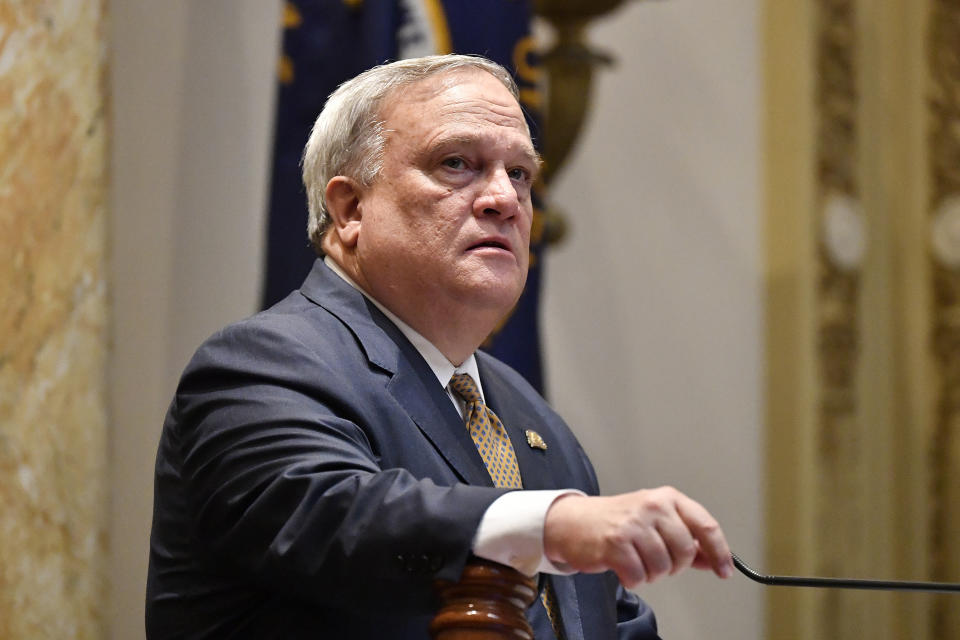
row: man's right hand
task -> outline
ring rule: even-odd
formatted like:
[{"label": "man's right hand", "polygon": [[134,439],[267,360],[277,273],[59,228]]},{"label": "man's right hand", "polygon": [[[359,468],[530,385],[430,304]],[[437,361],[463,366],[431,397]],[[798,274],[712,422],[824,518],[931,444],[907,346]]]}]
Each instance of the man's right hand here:
[{"label": "man's right hand", "polygon": [[730,577],[734,570],[726,539],[717,521],[698,503],[672,487],[661,487],[612,496],[595,497],[570,494],[559,497],[548,510],[544,528],[544,553],[551,562],[562,563],[579,572],[594,573],[612,569],[625,587],[632,587],[687,568],[711,569],[722,578]]}]

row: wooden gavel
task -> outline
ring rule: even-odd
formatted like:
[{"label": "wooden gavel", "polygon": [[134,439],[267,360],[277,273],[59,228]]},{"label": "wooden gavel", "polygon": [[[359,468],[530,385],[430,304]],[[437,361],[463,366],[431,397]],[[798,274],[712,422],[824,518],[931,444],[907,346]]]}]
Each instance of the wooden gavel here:
[{"label": "wooden gavel", "polygon": [[459,582],[438,582],[437,587],[441,601],[441,606],[430,626],[431,639],[436,640],[533,640],[534,636],[525,616],[526,609],[534,602],[537,594],[536,585],[532,579],[509,567],[474,557],[466,566]]}]

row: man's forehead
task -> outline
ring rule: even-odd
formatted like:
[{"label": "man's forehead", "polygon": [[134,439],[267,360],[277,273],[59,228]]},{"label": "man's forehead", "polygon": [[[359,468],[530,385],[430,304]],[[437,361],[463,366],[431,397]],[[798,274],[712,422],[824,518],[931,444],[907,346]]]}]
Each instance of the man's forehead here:
[{"label": "man's forehead", "polygon": [[463,68],[435,74],[394,88],[384,96],[379,110],[382,118],[388,117],[390,113],[399,107],[414,106],[428,102],[450,89],[475,84],[496,83],[510,98],[511,106],[516,105],[519,109],[519,103],[507,87],[497,78],[485,70],[474,68]]},{"label": "man's forehead", "polygon": [[[440,123],[435,119],[450,115],[454,118],[478,114],[485,119],[499,120],[498,125],[521,128],[532,149],[532,138],[522,108],[510,90],[495,76],[481,69],[468,68],[455,70],[422,79],[404,86],[393,89],[384,99],[379,110],[379,119],[386,125],[385,133],[403,133],[410,125],[420,130],[422,125],[429,128]],[[449,101],[432,102],[446,92],[468,87],[472,85],[486,85],[472,95],[451,95]],[[502,90],[493,95],[488,89],[491,85]]]}]

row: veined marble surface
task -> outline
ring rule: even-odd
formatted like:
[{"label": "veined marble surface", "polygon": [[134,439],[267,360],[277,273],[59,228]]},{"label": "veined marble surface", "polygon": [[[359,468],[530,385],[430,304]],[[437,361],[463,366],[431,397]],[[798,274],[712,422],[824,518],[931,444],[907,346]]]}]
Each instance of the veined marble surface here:
[{"label": "veined marble surface", "polygon": [[0,356],[0,639],[97,638],[104,636],[106,484],[105,352],[107,348],[105,260],[107,152],[105,1],[46,0],[34,2],[0,2]]}]

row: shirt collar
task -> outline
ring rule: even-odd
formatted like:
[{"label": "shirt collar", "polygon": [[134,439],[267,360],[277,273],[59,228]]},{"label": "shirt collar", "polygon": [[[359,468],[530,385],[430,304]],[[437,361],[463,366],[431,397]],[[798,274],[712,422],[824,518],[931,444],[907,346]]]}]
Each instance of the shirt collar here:
[{"label": "shirt collar", "polygon": [[363,289],[329,256],[324,256],[324,262],[330,269],[351,286],[360,292],[393,322],[424,359],[436,377],[442,387],[447,388],[453,373],[468,373],[476,383],[481,398],[485,400],[480,380],[477,362],[473,353],[459,366],[453,365],[436,346],[403,321]]}]

